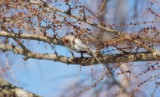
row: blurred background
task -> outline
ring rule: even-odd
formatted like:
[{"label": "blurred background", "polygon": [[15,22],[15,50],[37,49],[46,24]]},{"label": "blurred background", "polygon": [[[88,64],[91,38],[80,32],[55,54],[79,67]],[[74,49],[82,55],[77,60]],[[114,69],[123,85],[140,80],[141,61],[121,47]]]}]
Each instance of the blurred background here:
[{"label": "blurred background", "polygon": [[[128,95],[133,92],[133,97],[152,97],[153,94],[155,97],[159,97],[158,91],[160,91],[159,87],[159,61],[151,62],[139,62],[121,63],[117,63],[109,64],[107,68],[112,70],[112,78],[110,75],[106,75],[106,67],[102,65],[81,66],[77,64],[68,64],[46,60],[33,59],[23,60],[24,56],[15,54],[11,52],[0,52],[0,69],[10,68],[1,73],[2,77],[17,86],[23,88],[23,89],[45,97],[112,97],[129,97]],[[84,14],[82,11],[85,10],[86,19],[98,24],[105,24],[109,28],[113,28],[114,30],[123,31],[129,33],[137,33],[144,28],[151,27],[159,28],[159,15],[160,11],[159,4],[160,6],[159,0],[93,0],[46,0],[45,3],[53,7],[63,10],[68,10],[71,6],[72,10],[71,13],[76,16],[80,16]],[[62,37],[67,33],[71,32],[76,33],[77,29],[75,30],[73,26],[79,27],[81,32],[86,31],[83,29],[90,29],[89,33],[102,32],[97,34],[96,34],[100,39],[105,40],[110,39],[106,36],[110,36],[117,37],[100,30],[99,28],[93,27],[85,23],[78,21],[74,18],[70,18],[66,15],[62,13],[54,12],[49,12],[45,13],[42,8],[35,4],[35,5],[31,3],[30,5],[37,10],[38,10],[36,14],[31,15],[34,11],[33,12],[26,7],[29,3],[25,0],[26,4],[15,7],[10,7],[6,12],[2,9],[7,9],[7,3],[1,5],[1,11],[5,17],[16,16],[22,11],[24,12],[24,17],[22,21],[21,18],[12,23],[4,23],[5,27],[12,31],[16,33],[19,31],[31,34],[35,33],[41,35],[46,35],[51,37],[56,34],[60,37]],[[22,40],[27,47],[33,52],[48,53],[53,53],[57,52],[59,56],[62,55],[71,57],[71,54],[68,48],[61,46],[38,41],[34,40]],[[119,51],[112,51],[113,47],[109,47],[102,50],[107,51],[107,54],[113,54]],[[157,66],[157,70],[148,70],[152,66]],[[42,2],[39,0],[31,0],[31,2]],[[21,27],[18,27],[19,22],[22,22]],[[78,57],[81,55],[77,53],[73,53]],[[12,39],[10,39],[9,43],[14,43]],[[3,43],[6,38],[1,38]],[[132,47],[133,52],[136,48]],[[143,48],[139,51],[145,51]],[[63,24],[62,21],[67,22]],[[64,17],[67,19],[64,21]],[[62,23],[59,26],[58,23]],[[125,87],[127,89],[122,89]],[[57,21],[56,23],[55,16]]]}]

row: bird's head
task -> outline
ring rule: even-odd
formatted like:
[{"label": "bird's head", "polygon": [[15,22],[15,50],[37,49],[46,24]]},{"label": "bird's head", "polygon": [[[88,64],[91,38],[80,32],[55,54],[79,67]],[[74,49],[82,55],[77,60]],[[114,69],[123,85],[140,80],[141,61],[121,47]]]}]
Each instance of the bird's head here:
[{"label": "bird's head", "polygon": [[63,43],[65,44],[69,44],[70,43],[69,39],[63,38],[62,39]]},{"label": "bird's head", "polygon": [[63,43],[68,44],[72,42],[75,38],[75,36],[73,35],[68,34],[68,35],[63,36],[62,39]]},{"label": "bird's head", "polygon": [[65,35],[67,36],[62,37],[62,40],[64,44],[68,44],[72,42],[74,40],[74,36],[70,35]]}]

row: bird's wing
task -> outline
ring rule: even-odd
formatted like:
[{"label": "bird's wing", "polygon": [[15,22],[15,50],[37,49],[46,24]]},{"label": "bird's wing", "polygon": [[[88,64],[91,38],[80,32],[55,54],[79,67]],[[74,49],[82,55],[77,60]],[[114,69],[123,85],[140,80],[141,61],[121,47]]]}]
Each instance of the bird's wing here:
[{"label": "bird's wing", "polygon": [[83,43],[82,42],[80,39],[75,39],[75,48],[82,51],[88,51],[89,47],[90,46],[88,46]]}]

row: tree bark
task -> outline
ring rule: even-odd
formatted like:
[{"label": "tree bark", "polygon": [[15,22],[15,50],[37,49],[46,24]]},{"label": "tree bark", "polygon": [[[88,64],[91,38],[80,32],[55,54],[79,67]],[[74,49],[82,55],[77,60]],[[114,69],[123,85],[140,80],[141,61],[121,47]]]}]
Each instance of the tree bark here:
[{"label": "tree bark", "polygon": [[0,78],[0,97],[42,97],[40,96],[39,96],[30,92],[26,91],[21,88],[15,86],[6,81],[1,77]]}]

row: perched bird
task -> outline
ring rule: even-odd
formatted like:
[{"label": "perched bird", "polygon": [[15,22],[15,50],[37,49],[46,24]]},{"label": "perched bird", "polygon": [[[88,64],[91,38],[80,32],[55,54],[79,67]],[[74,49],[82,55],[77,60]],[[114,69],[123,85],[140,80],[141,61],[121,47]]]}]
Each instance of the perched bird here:
[{"label": "perched bird", "polygon": [[69,35],[65,35],[63,38],[62,36],[62,40],[66,47],[68,47],[71,51],[75,51],[76,52],[81,53],[81,57],[83,57],[83,54],[86,53],[91,55],[92,53],[96,52],[96,50],[92,50],[87,44],[84,44],[80,38],[73,36],[75,35],[67,34]]}]

